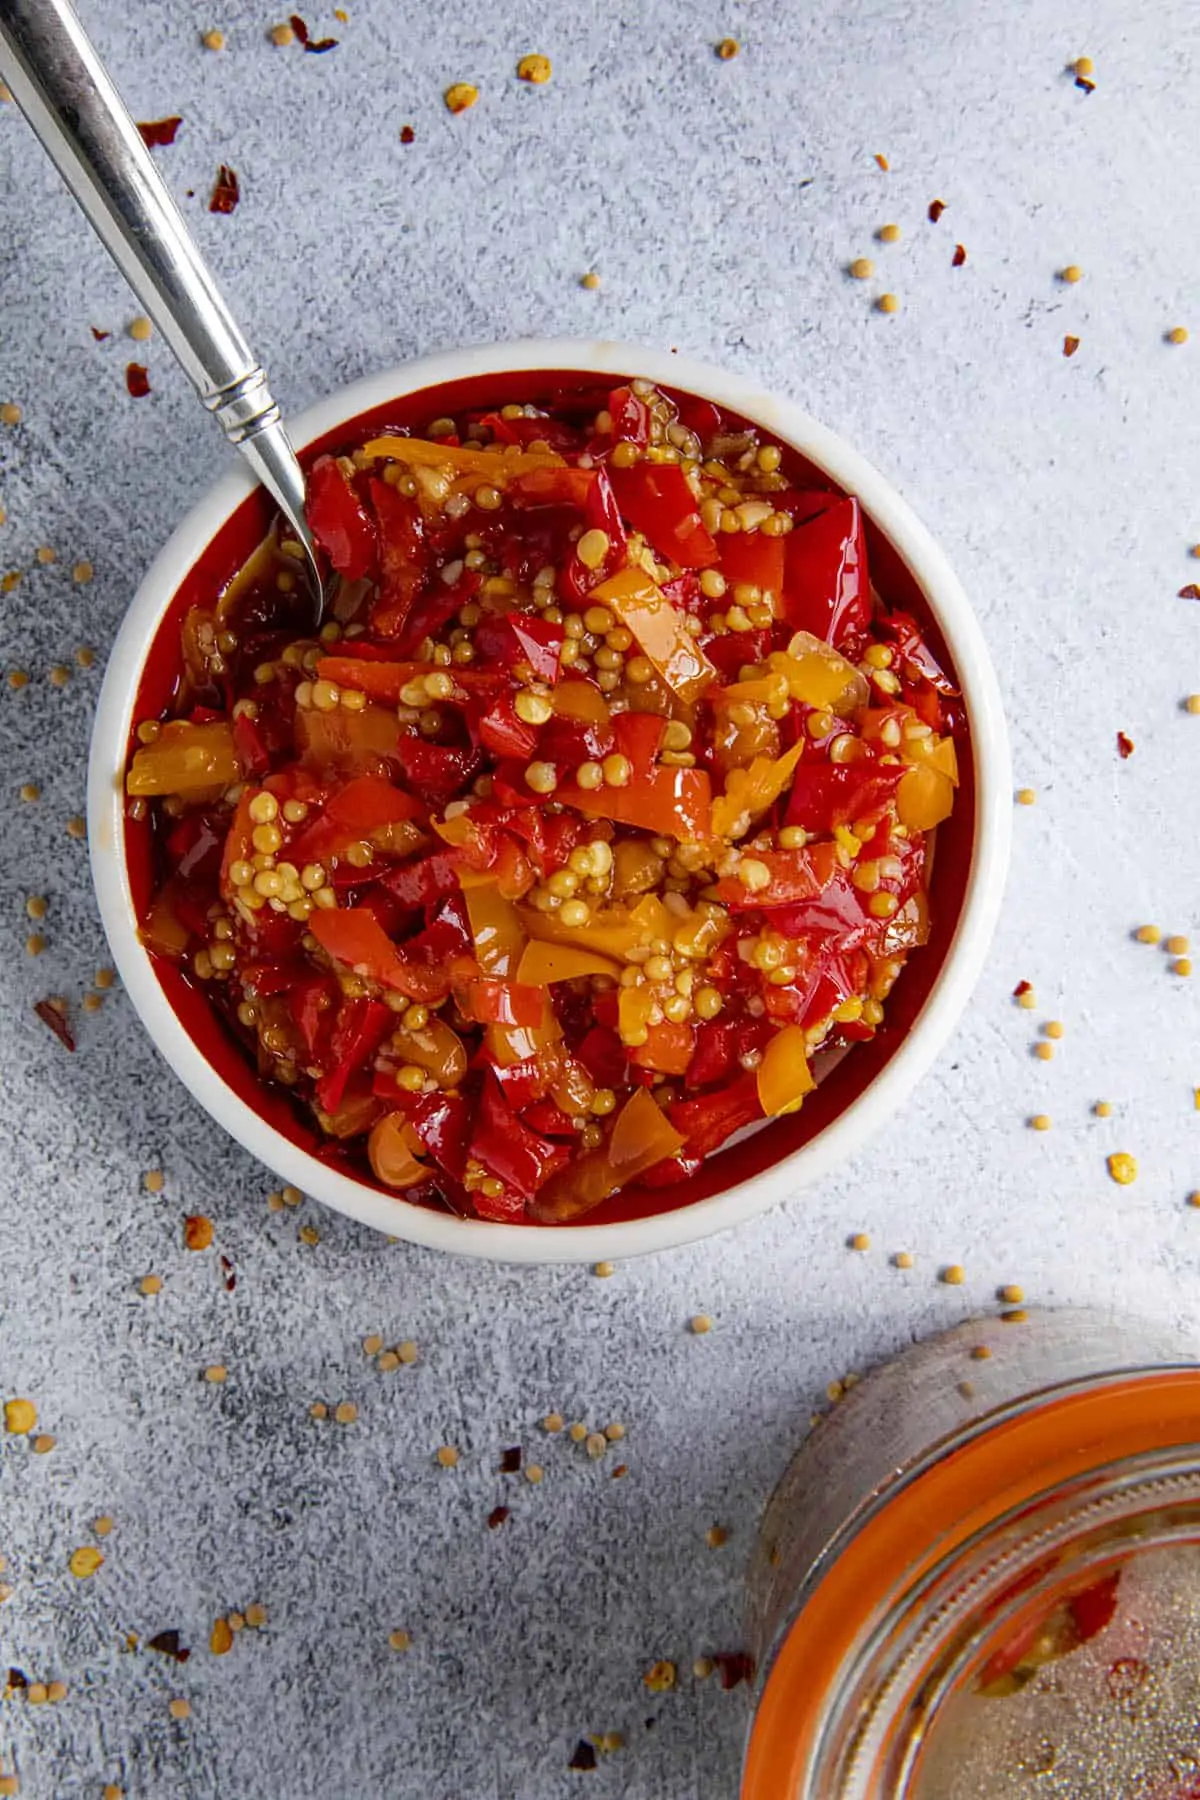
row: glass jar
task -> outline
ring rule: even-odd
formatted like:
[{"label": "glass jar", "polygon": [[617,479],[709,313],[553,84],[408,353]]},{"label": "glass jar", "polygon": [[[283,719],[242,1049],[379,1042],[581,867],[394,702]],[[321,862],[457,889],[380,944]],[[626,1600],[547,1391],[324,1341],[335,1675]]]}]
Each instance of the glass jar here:
[{"label": "glass jar", "polygon": [[741,1800],[1118,1800],[1200,1800],[1200,1379],[1196,1341],[1150,1323],[1079,1310],[1014,1312],[966,1324],[910,1350],[863,1381],[809,1436],[770,1502],[750,1574],[749,1640],[760,1670],[758,1706],[748,1748]]}]

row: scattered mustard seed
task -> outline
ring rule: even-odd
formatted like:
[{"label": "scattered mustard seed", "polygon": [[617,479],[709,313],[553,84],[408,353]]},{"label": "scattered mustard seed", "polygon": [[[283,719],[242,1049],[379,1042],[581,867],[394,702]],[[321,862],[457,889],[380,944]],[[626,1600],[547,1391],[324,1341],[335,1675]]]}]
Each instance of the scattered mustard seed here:
[{"label": "scattered mustard seed", "polygon": [[602,1432],[592,1432],[587,1435],[584,1446],[588,1456],[593,1459],[598,1459],[604,1455],[608,1447],[608,1440]]},{"label": "scattered mustard seed", "polygon": [[544,1480],[544,1469],[538,1464],[528,1464],[524,1470],[525,1478],[530,1484],[538,1485]]},{"label": "scattered mustard seed", "polygon": [[997,1297],[1000,1301],[1010,1305],[1020,1305],[1025,1298],[1023,1289],[1017,1284],[1006,1284],[998,1289]]},{"label": "scattered mustard seed", "polygon": [[573,1422],[569,1428],[568,1435],[573,1442],[580,1443],[584,1442],[588,1434],[588,1430],[586,1426],[580,1422]]},{"label": "scattered mustard seed", "polygon": [[43,953],[46,947],[46,939],[41,933],[30,933],[25,940],[25,951],[31,956],[37,956]]},{"label": "scattered mustard seed", "polygon": [[550,81],[552,73],[550,60],[544,55],[533,53],[523,56],[517,66],[517,74],[520,79],[532,85],[543,85]]},{"label": "scattered mustard seed", "polygon": [[48,679],[53,686],[60,688],[66,686],[69,681],[71,672],[69,666],[60,664],[55,666],[50,670]]},{"label": "scattered mustard seed", "polygon": [[650,1692],[656,1693],[669,1691],[675,1687],[677,1672],[674,1662],[664,1660],[656,1663],[643,1676],[644,1684]]},{"label": "scattered mustard seed", "polygon": [[301,1205],[304,1197],[302,1191],[290,1184],[284,1186],[281,1191],[281,1197],[285,1205],[291,1208],[295,1208]]},{"label": "scattered mustard seed", "polygon": [[885,243],[893,243],[900,240],[902,234],[900,226],[894,223],[887,223],[880,227],[876,235],[879,241]]},{"label": "scattered mustard seed", "polygon": [[50,1682],[47,1687],[47,1698],[50,1703],[57,1703],[66,1697],[68,1690],[67,1684],[59,1678]]},{"label": "scattered mustard seed", "polygon": [[373,1333],[362,1338],[362,1350],[369,1357],[375,1357],[383,1348],[383,1339],[381,1335]]},{"label": "scattered mustard seed", "polygon": [[1052,1060],[1054,1055],[1054,1045],[1049,1042],[1039,1042],[1034,1045],[1034,1053],[1037,1058],[1044,1061]]},{"label": "scattered mustard seed", "polygon": [[83,1546],[74,1550],[69,1559],[68,1566],[72,1575],[81,1580],[90,1578],[102,1565],[104,1561],[103,1554],[93,1546]]},{"label": "scattered mustard seed", "polygon": [[727,1542],[729,1534],[727,1528],[715,1524],[706,1531],[705,1538],[706,1544],[711,1548],[720,1548]]},{"label": "scattered mustard seed", "polygon": [[944,1284],[957,1286],[962,1285],[965,1280],[965,1272],[961,1265],[948,1265],[940,1271],[939,1278]]},{"label": "scattered mustard seed", "polygon": [[1171,964],[1171,972],[1177,976],[1183,978],[1191,977],[1192,971],[1192,965],[1190,959],[1180,957]]},{"label": "scattered mustard seed", "polygon": [[1129,1185],[1137,1179],[1138,1167],[1136,1160],[1131,1154],[1124,1152],[1117,1152],[1110,1155],[1107,1159],[1108,1172],[1113,1180],[1122,1185]]},{"label": "scattered mustard seed", "polygon": [[1177,346],[1182,345],[1188,341],[1189,335],[1187,328],[1180,326],[1176,326],[1168,331],[1166,335],[1167,342]]},{"label": "scattered mustard seed", "polygon": [[189,1701],[185,1698],[177,1697],[170,1700],[168,1709],[171,1717],[178,1721],[184,1721],[190,1717],[191,1709]]},{"label": "scattered mustard seed", "polygon": [[203,1215],[188,1215],[184,1222],[183,1237],[184,1247],[190,1251],[202,1251],[210,1247],[213,1241],[213,1226],[210,1219]]},{"label": "scattered mustard seed", "polygon": [[836,1404],[844,1397],[845,1388],[842,1381],[836,1378],[827,1383],[826,1396],[831,1403]]},{"label": "scattered mustard seed", "polygon": [[1194,694],[1187,697],[1184,703],[1184,708],[1189,714],[1194,716],[1200,714],[1200,695]]},{"label": "scattered mustard seed", "polygon": [[460,82],[451,85],[444,93],[444,103],[451,113],[457,115],[473,107],[479,99],[479,89],[471,83]]},{"label": "scattered mustard seed", "polygon": [[[19,691],[28,685],[29,677],[26,671],[15,669],[8,674],[8,686],[15,691]],[[9,577],[4,577],[6,582]]]},{"label": "scattered mustard seed", "polygon": [[148,341],[152,334],[153,328],[151,320],[146,315],[138,315],[129,323],[128,332],[131,339],[140,342]]},{"label": "scattered mustard seed", "polygon": [[225,47],[226,40],[223,32],[217,29],[212,29],[203,33],[201,39],[202,46],[214,53],[222,51]]},{"label": "scattered mustard seed", "polygon": [[1052,1122],[1049,1115],[1039,1113],[1031,1117],[1029,1121],[1030,1127],[1036,1131],[1046,1131],[1050,1129]]},{"label": "scattered mustard seed", "polygon": [[23,415],[21,407],[14,402],[0,403],[0,423],[11,427],[20,424]]},{"label": "scattered mustard seed", "polygon": [[436,1460],[440,1466],[450,1469],[456,1467],[459,1461],[459,1452],[455,1447],[448,1445],[442,1445],[436,1452]]},{"label": "scattered mustard seed", "polygon": [[1174,956],[1186,955],[1190,949],[1190,941],[1185,935],[1173,934],[1166,939],[1164,945],[1166,952]]},{"label": "scattered mustard seed", "polygon": [[277,47],[288,47],[295,41],[295,35],[291,26],[283,22],[272,27],[268,35],[271,42]]},{"label": "scattered mustard seed", "polygon": [[380,1372],[389,1373],[399,1366],[401,1360],[398,1354],[392,1350],[386,1350],[379,1355],[377,1366]]},{"label": "scattered mustard seed", "polygon": [[112,988],[115,982],[115,970],[109,967],[100,967],[94,977],[94,985],[97,989],[106,991]]},{"label": "scattered mustard seed", "polygon": [[143,1277],[139,1284],[140,1292],[146,1296],[154,1296],[160,1292],[163,1284],[161,1277],[152,1273]]},{"label": "scattered mustard seed", "polygon": [[1001,1322],[1008,1324],[1027,1321],[1028,1313],[1025,1309],[1018,1308],[1006,1310],[999,1315]]},{"label": "scattered mustard seed", "polygon": [[246,1622],[244,1617],[239,1611],[233,1611],[227,1617],[227,1621],[231,1630],[235,1635],[241,1632],[245,1628]]},{"label": "scattered mustard seed", "polygon": [[34,783],[23,783],[19,791],[21,800],[26,803],[33,803],[40,799],[41,791],[39,786]]},{"label": "scattered mustard seed", "polygon": [[739,41],[732,37],[725,37],[715,45],[715,53],[720,60],[727,61],[737,57],[740,47]]},{"label": "scattered mustard seed", "polygon": [[715,1669],[715,1662],[706,1655],[695,1659],[692,1666],[692,1672],[695,1679],[703,1681],[711,1677]]},{"label": "scattered mustard seed", "polygon": [[1036,802],[1036,791],[1030,788],[1022,788],[1017,790],[1016,797],[1017,803],[1023,806],[1033,806]]},{"label": "scattered mustard seed", "polygon": [[110,1535],[114,1526],[114,1519],[108,1515],[101,1515],[94,1520],[92,1527],[94,1534],[103,1539]]},{"label": "scattered mustard seed", "polygon": [[388,1644],[394,1652],[405,1652],[411,1648],[412,1640],[410,1633],[402,1629],[395,1629],[389,1635]]},{"label": "scattered mustard seed", "polygon": [[1144,944],[1156,945],[1161,941],[1162,933],[1158,926],[1151,924],[1140,926],[1134,933],[1136,940]]},{"label": "scattered mustard seed", "polygon": [[564,1427],[564,1420],[562,1415],[558,1413],[552,1413],[545,1416],[542,1421],[543,1429],[549,1434],[553,1435],[561,1432]]},{"label": "scattered mustard seed", "polygon": [[894,293],[886,292],[879,296],[875,304],[878,311],[884,314],[894,314],[900,310],[900,301]]},{"label": "scattered mustard seed", "polygon": [[39,1434],[32,1441],[31,1447],[34,1453],[40,1455],[49,1454],[56,1446],[57,1439],[51,1434]]},{"label": "scattered mustard seed", "polygon": [[1037,1004],[1036,995],[1031,988],[1017,996],[1017,1004],[1024,1010],[1034,1010]]},{"label": "scattered mustard seed", "polygon": [[868,1233],[859,1232],[852,1235],[848,1240],[848,1246],[852,1251],[865,1252],[871,1248],[871,1240]]},{"label": "scattered mustard seed", "polygon": [[1099,1100],[1094,1103],[1092,1110],[1095,1116],[1102,1118],[1107,1118],[1112,1115],[1113,1109],[1111,1102],[1104,1100]]},{"label": "scattered mustard seed", "polygon": [[1051,1020],[1044,1023],[1042,1029],[1045,1036],[1050,1039],[1059,1040],[1064,1036],[1065,1028],[1061,1021]]},{"label": "scattered mustard seed", "polygon": [[33,1402],[24,1398],[16,1398],[6,1402],[4,1406],[4,1424],[6,1433],[13,1435],[26,1435],[32,1430],[37,1421],[37,1409]]},{"label": "scattered mustard seed", "polygon": [[40,1682],[29,1683],[26,1692],[27,1703],[34,1706],[45,1704],[48,1698],[48,1693],[46,1685]]},{"label": "scattered mustard seed", "polygon": [[103,1791],[102,1800],[125,1800],[125,1796],[124,1789],[116,1784],[111,1783],[106,1785]]},{"label": "scattered mustard seed", "polygon": [[895,1253],[892,1259],[893,1266],[901,1270],[908,1270],[913,1268],[915,1259],[908,1251],[900,1251]]},{"label": "scattered mustard seed", "polygon": [[1067,284],[1074,285],[1082,279],[1083,271],[1080,266],[1072,263],[1062,268],[1060,272],[1060,280]]},{"label": "scattered mustard seed", "polygon": [[259,1629],[266,1624],[268,1617],[267,1609],[260,1603],[255,1602],[245,1608],[245,1622],[251,1629]]},{"label": "scattered mustard seed", "polygon": [[580,278],[580,286],[589,291],[596,291],[601,285],[601,277],[594,271],[587,271]]},{"label": "scattered mustard seed", "polygon": [[42,546],[37,548],[35,554],[37,562],[44,567],[54,564],[57,559],[57,552],[50,546]]},{"label": "scattered mustard seed", "polygon": [[214,1623],[211,1630],[209,1647],[212,1654],[218,1656],[227,1654],[233,1647],[234,1634],[226,1617],[220,1617]]},{"label": "scattered mustard seed", "polygon": [[981,1344],[973,1347],[970,1353],[972,1359],[979,1361],[991,1359],[992,1354],[991,1349],[986,1345]]},{"label": "scattered mustard seed", "polygon": [[72,578],[78,585],[85,585],[91,582],[94,576],[94,566],[89,560],[79,560],[72,569]]},{"label": "scattered mustard seed", "polygon": [[273,1212],[280,1212],[284,1209],[284,1205],[282,1195],[275,1190],[267,1195],[267,1206],[269,1211]]},{"label": "scattered mustard seed", "polygon": [[852,260],[848,267],[848,272],[853,279],[860,280],[868,280],[875,274],[874,262],[866,257],[860,257]]},{"label": "scattered mustard seed", "polygon": [[67,820],[66,829],[68,836],[77,841],[85,840],[87,833],[86,821],[82,816],[76,815]]},{"label": "scattered mustard seed", "polygon": [[305,1224],[298,1231],[298,1240],[307,1246],[314,1246],[320,1242],[320,1234],[316,1227],[310,1224]]},{"label": "scattered mustard seed", "polygon": [[602,1279],[606,1279],[612,1276],[615,1272],[615,1264],[609,1261],[603,1261],[595,1264],[592,1271],[593,1275]]},{"label": "scattered mustard seed", "polygon": [[713,1321],[708,1314],[696,1314],[689,1320],[689,1330],[694,1335],[705,1335],[711,1330]]},{"label": "scattered mustard seed", "polygon": [[405,1340],[398,1346],[397,1353],[400,1362],[408,1367],[414,1364],[419,1360],[419,1346],[414,1340]]},{"label": "scattered mustard seed", "polygon": [[611,1442],[622,1441],[626,1435],[626,1428],[619,1422],[611,1422],[605,1429],[604,1435]]},{"label": "scattered mustard seed", "polygon": [[343,1425],[355,1423],[358,1417],[358,1408],[353,1402],[343,1401],[336,1406],[334,1413],[335,1421]]},{"label": "scattered mustard seed", "polygon": [[1074,74],[1085,79],[1094,75],[1094,62],[1089,56],[1081,56],[1074,60],[1070,66]]},{"label": "scattered mustard seed", "polygon": [[226,1367],[223,1363],[206,1366],[203,1372],[203,1379],[210,1384],[220,1385],[226,1383],[228,1372]]},{"label": "scattered mustard seed", "polygon": [[320,1401],[316,1401],[311,1404],[309,1409],[310,1417],[320,1420],[325,1419],[328,1415],[328,1408],[325,1402]]}]

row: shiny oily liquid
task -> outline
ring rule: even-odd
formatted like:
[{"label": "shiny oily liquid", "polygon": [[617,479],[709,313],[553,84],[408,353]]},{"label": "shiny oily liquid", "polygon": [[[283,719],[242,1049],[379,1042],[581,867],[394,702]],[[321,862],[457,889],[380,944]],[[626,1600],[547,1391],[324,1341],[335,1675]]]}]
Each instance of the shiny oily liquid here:
[{"label": "shiny oily liquid", "polygon": [[917,1800],[1200,1800],[1200,1544],[1184,1544],[1143,1552],[1122,1564],[1112,1619],[1085,1642],[1042,1663],[1018,1686],[1028,1666],[980,1693],[978,1682],[950,1698],[932,1731],[910,1795]]}]

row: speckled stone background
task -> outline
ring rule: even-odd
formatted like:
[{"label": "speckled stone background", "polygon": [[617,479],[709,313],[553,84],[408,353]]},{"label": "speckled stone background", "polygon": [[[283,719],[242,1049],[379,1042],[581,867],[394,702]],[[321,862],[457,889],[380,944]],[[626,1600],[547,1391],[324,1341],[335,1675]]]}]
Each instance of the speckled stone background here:
[{"label": "speckled stone background", "polygon": [[[178,141],[157,158],[289,405],[429,348],[538,332],[619,335],[723,360],[796,397],[870,454],[937,531],[977,603],[1009,703],[1017,776],[1038,798],[1020,810],[1004,923],[968,1018],[903,1119],[835,1178],[733,1236],[616,1270],[515,1270],[449,1262],[378,1239],[315,1207],[270,1213],[271,1176],[215,1131],[154,1054],[119,991],[92,1014],[81,1003],[105,954],[73,815],[82,812],[87,735],[107,644],[151,554],[228,457],[159,343],[147,347],[153,394],[125,393],[132,302],[11,106],[0,109],[0,399],[23,407],[20,426],[0,429],[0,564],[23,578],[0,602],[2,669],[29,671],[24,689],[1,688],[0,1395],[33,1398],[50,1453],[10,1436],[0,1446],[0,1662],[70,1689],[56,1706],[0,1701],[0,1767],[30,1796],[221,1796],[221,1800],[554,1800],[586,1790],[638,1800],[733,1800],[748,1696],[692,1679],[694,1657],[740,1644],[743,1569],[763,1502],[832,1380],[969,1313],[994,1310],[997,1284],[1020,1281],[1033,1301],[1115,1304],[1188,1324],[1200,1262],[1197,988],[1129,935],[1140,922],[1197,930],[1196,757],[1200,727],[1180,703],[1200,682],[1200,608],[1175,594],[1198,575],[1200,268],[1193,209],[1200,16],[1193,4],[958,0],[663,0],[618,6],[352,0],[348,22],[308,15],[339,47],[322,57],[269,44],[270,14],[244,0],[89,0],[84,15],[138,118],[183,115]],[[601,1462],[537,1427],[549,1409],[628,1434]],[[213,1619],[258,1601],[270,1618],[220,1659],[206,1648]],[[67,996],[80,1042],[72,1059],[30,1011],[48,993]],[[369,1332],[420,1343],[419,1363],[380,1374],[359,1346]],[[115,1521],[98,1574],[78,1583],[66,1566],[102,1514]],[[581,1735],[621,1731],[628,1743],[587,1775],[566,1768]],[[218,160],[238,169],[244,198],[231,218],[205,210]],[[194,1652],[185,1667],[124,1643],[173,1627]],[[520,1443],[547,1471],[540,1488],[498,1472],[499,1452]],[[49,898],[42,957],[25,954],[27,895]],[[1038,1021],[1059,1017],[1067,1033],[1049,1065],[1030,1053]],[[531,90],[513,72],[530,49],[552,57],[553,82]],[[662,1657],[680,1668],[676,1692],[649,1695],[642,1673]],[[188,1212],[215,1220],[211,1251],[182,1249]],[[1139,1157],[1138,1183],[1118,1188],[1104,1168],[1116,1148]],[[315,1399],[358,1405],[349,1427],[309,1418]],[[477,81],[476,109],[451,118],[442,89]],[[1065,62],[1093,56],[1097,91],[1075,88]],[[845,263],[870,252],[880,277],[852,283]],[[1013,1006],[1017,980],[1036,984],[1038,1011]],[[904,303],[890,319],[871,310],[885,286]],[[872,248],[872,232],[894,219],[903,241]],[[456,1471],[434,1464],[440,1443],[461,1448]],[[743,44],[729,63],[712,51],[727,32]]]}]

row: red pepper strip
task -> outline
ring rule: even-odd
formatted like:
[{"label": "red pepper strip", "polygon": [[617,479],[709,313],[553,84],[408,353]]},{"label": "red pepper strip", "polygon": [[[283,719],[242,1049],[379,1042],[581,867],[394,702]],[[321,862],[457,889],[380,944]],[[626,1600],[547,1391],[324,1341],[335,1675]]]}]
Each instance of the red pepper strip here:
[{"label": "red pepper strip", "polygon": [[686,1071],[686,1085],[690,1088],[704,1088],[723,1080],[733,1072],[743,1047],[742,1038],[744,1027],[739,1021],[719,1019],[699,1024],[696,1028],[694,1051]]},{"label": "red pepper strip", "polygon": [[630,761],[633,770],[632,781],[636,783],[650,774],[658,754],[666,728],[666,722],[658,714],[646,712],[626,712],[615,716],[612,721],[616,750]]},{"label": "red pepper strip", "polygon": [[784,591],[786,537],[766,537],[759,530],[751,533],[740,532],[722,536],[720,542],[720,568],[728,585],[752,584],[779,597]]},{"label": "red pepper strip", "polygon": [[676,464],[652,464],[641,461],[628,469],[611,469],[610,478],[621,515],[648,539],[660,556],[673,560],[682,568],[701,568],[714,565],[718,561],[717,545],[701,521],[695,498],[681,468]]},{"label": "red pepper strip", "polygon": [[724,877],[717,884],[717,897],[734,912],[788,905],[811,899],[820,894],[828,878],[812,850],[754,852],[752,860],[763,864],[770,873],[770,884],[753,891],[736,875]]},{"label": "red pepper strip", "polygon": [[168,836],[165,847],[168,861],[179,878],[185,881],[211,882],[219,877],[226,834],[207,813],[196,811],[185,815]]},{"label": "red pepper strip", "polygon": [[484,977],[469,982],[464,998],[467,1011],[475,1023],[512,1025],[537,1028],[545,1023],[547,999],[545,989],[525,983]]},{"label": "red pepper strip", "polygon": [[484,1078],[469,1154],[508,1189],[528,1199],[560,1168],[569,1160],[570,1152],[564,1147],[552,1144],[524,1126],[507,1101],[493,1073],[488,1070]]},{"label": "red pepper strip", "polygon": [[917,623],[910,615],[902,612],[891,612],[880,619],[880,628],[893,638],[903,658],[915,668],[919,675],[940,693],[948,697],[957,697],[960,691],[949,679],[927,646]]},{"label": "red pepper strip", "polygon": [[370,705],[354,714],[341,709],[325,713],[312,709],[298,710],[295,715],[296,746],[305,764],[324,773],[334,771],[341,776],[378,771],[380,765],[397,760],[400,728],[394,711],[375,705]]},{"label": "red pepper strip", "polygon": [[689,1154],[704,1157],[712,1153],[736,1131],[763,1116],[758,1096],[756,1075],[751,1071],[726,1087],[693,1099],[672,1104],[667,1112],[672,1125],[683,1135]]},{"label": "red pepper strip", "polygon": [[698,1171],[702,1162],[702,1157],[680,1153],[654,1165],[639,1177],[639,1186],[653,1189],[677,1185],[688,1179]]},{"label": "red pepper strip", "polygon": [[788,535],[782,608],[785,621],[794,629],[809,631],[814,636],[836,646],[869,626],[871,606],[865,537],[860,508],[855,498],[842,499]]},{"label": "red pepper strip", "polygon": [[656,1071],[662,1074],[678,1076],[686,1073],[692,1061],[695,1042],[695,1028],[689,1025],[666,1023],[647,1027],[647,1040],[645,1044],[632,1050],[629,1059],[635,1066]]},{"label": "red pepper strip", "polygon": [[469,1198],[477,1216],[487,1221],[510,1225],[520,1223],[525,1216],[526,1204],[524,1196],[511,1189],[504,1189],[500,1195],[487,1195],[479,1188],[470,1193]]},{"label": "red pepper strip", "polygon": [[488,705],[486,709],[480,708],[475,722],[480,744],[494,756],[500,758],[512,758],[525,762],[531,757],[538,738],[538,727],[521,720],[516,713],[512,693],[505,693]]},{"label": "red pepper strip", "polygon": [[881,767],[876,764],[834,764],[802,761],[796,768],[786,812],[786,824],[800,826],[811,832],[831,832],[839,825],[847,825],[881,812],[892,800],[900,780],[906,772],[904,767]]},{"label": "red pepper strip", "polygon": [[444,900],[451,893],[457,891],[459,858],[455,851],[438,850],[418,859],[403,864],[383,878],[381,885],[406,908],[414,909]]},{"label": "red pepper strip", "polygon": [[473,639],[477,662],[484,665],[493,663],[511,671],[518,663],[528,663],[536,679],[555,685],[559,677],[559,655],[564,635],[561,626],[514,610],[506,614],[487,614],[478,622]]},{"label": "red pepper strip", "polygon": [[[553,1100],[547,1097],[534,1102],[521,1110],[522,1122],[542,1136],[575,1139],[577,1135],[571,1116],[563,1112]],[[506,1095],[511,1096],[506,1088]]]},{"label": "red pepper strip", "polygon": [[613,750],[615,741],[613,727],[582,719],[557,714],[541,729],[538,739],[538,757],[561,766],[574,767],[586,760],[600,761]]},{"label": "red pepper strip", "polygon": [[248,860],[253,854],[252,834],[255,828],[255,823],[250,814],[250,804],[254,796],[250,789],[244,789],[237,803],[226,837],[220,867],[219,884],[222,897],[231,902],[235,896],[230,878],[230,868],[235,862]]},{"label": "red pepper strip", "polygon": [[571,783],[560,783],[553,800],[571,807],[589,817],[606,818],[637,827],[649,833],[689,841],[705,841],[710,834],[711,806],[711,781],[706,771],[656,765],[643,778],[623,788],[605,786],[597,790],[584,790]]},{"label": "red pepper strip", "polygon": [[339,984],[330,977],[313,976],[294,983],[289,993],[289,1007],[308,1059],[315,1061],[325,1060],[323,1047],[328,1028],[332,1026],[341,996]]},{"label": "red pepper strip", "polygon": [[634,394],[629,386],[620,386],[609,392],[607,409],[611,419],[611,437],[614,442],[629,442],[643,449],[650,443],[651,423],[649,410],[644,401]]},{"label": "red pepper strip", "polygon": [[[506,1065],[490,1063],[492,1070],[513,1110],[521,1113],[546,1095],[555,1078],[555,1070],[549,1058],[541,1053],[518,1062]],[[533,1129],[540,1129],[535,1123]]]},{"label": "red pepper strip", "polygon": [[721,635],[705,636],[697,640],[725,685],[731,685],[737,681],[742,667],[763,662],[772,648],[770,627],[743,633],[729,632]]},{"label": "red pepper strip", "polygon": [[289,839],[287,853],[292,862],[319,862],[322,858],[340,853],[351,843],[360,841],[382,827],[423,816],[423,809],[418,801],[382,776],[365,774],[352,780],[329,800],[322,814]]},{"label": "red pepper strip", "polygon": [[580,511],[584,510],[596,471],[564,466],[535,468],[511,478],[507,484],[507,493],[515,506],[569,506]]},{"label": "red pepper strip", "polygon": [[631,1095],[618,1115],[606,1145],[574,1159],[550,1181],[529,1208],[534,1217],[545,1223],[564,1223],[581,1216],[682,1148],[681,1137],[644,1087]]},{"label": "red pepper strip", "polygon": [[464,569],[455,583],[449,586],[439,580],[425,593],[414,600],[405,615],[395,642],[397,652],[404,656],[414,655],[427,638],[435,638],[481,587],[483,578],[477,571]]},{"label": "red pepper strip", "polygon": [[333,457],[321,457],[308,473],[306,488],[306,515],[316,541],[328,554],[334,568],[349,580],[366,578],[375,565],[377,549],[375,528],[365,507]]},{"label": "red pepper strip", "polygon": [[316,675],[340,688],[357,689],[367,694],[370,699],[392,706],[399,705],[402,688],[414,679],[429,672],[430,665],[414,661],[386,661],[353,657],[349,655],[322,656],[317,665]]},{"label": "red pepper strip", "polygon": [[469,1110],[467,1101],[461,1094],[440,1092],[420,1096],[405,1108],[413,1129],[425,1148],[442,1169],[457,1182],[461,1180],[466,1165],[469,1136]]},{"label": "red pepper strip", "polygon": [[233,718],[232,729],[234,748],[244,779],[251,780],[257,779],[266,774],[270,766],[270,755],[257,723],[244,714],[239,714]]},{"label": "red pepper strip", "polygon": [[413,603],[423,587],[427,573],[423,524],[417,502],[380,479],[371,477],[368,486],[379,529],[380,589],[371,616],[372,627],[380,636],[393,637],[403,632]]},{"label": "red pepper strip", "polygon": [[367,1066],[395,1025],[395,1016],[387,1004],[362,997],[345,1001],[339,1010],[331,1041],[332,1067],[316,1086],[317,1101],[325,1112],[334,1113],[341,1103],[351,1076]]},{"label": "red pepper strip", "polygon": [[595,1025],[575,1048],[575,1055],[599,1087],[618,1088],[625,1079],[626,1052],[616,1031],[604,1025]]},{"label": "red pepper strip", "polygon": [[479,749],[437,745],[415,735],[401,734],[395,750],[407,785],[430,807],[440,807],[460,793],[478,774],[483,764],[483,755]]},{"label": "red pepper strip", "polygon": [[722,414],[713,402],[684,395],[678,402],[679,422],[701,439],[703,445],[715,434],[722,424]]},{"label": "red pepper strip", "polygon": [[243,964],[239,971],[239,979],[247,994],[254,998],[267,998],[283,992],[289,992],[305,974],[304,966],[293,962],[265,960]]},{"label": "red pepper strip", "polygon": [[364,908],[340,908],[333,910],[315,910],[306,925],[327,954],[355,971],[420,1001],[446,994],[449,986],[449,971],[406,962],[371,912]]},{"label": "red pepper strip", "polygon": [[[575,428],[559,420],[544,416],[505,419],[501,413],[492,411],[480,415],[466,414],[466,423],[477,422],[489,428],[496,442],[526,446],[535,441],[546,443],[554,452],[573,451],[580,449],[580,434]],[[446,438],[442,442],[457,443],[458,439]]]}]

